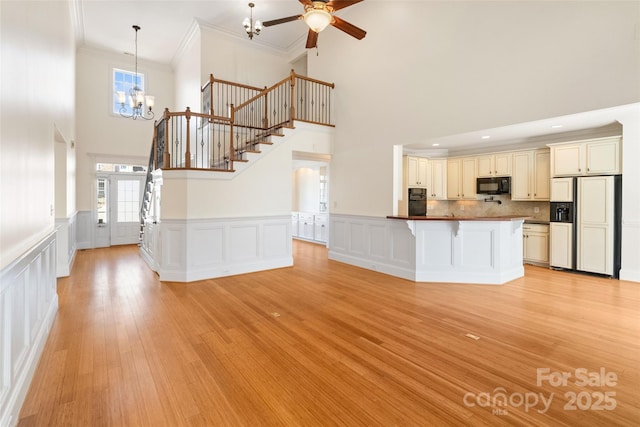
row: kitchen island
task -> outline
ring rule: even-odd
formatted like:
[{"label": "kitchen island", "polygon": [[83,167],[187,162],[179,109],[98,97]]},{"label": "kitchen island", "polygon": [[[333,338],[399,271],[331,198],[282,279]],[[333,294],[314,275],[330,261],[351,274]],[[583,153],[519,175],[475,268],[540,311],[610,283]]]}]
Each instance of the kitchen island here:
[{"label": "kitchen island", "polygon": [[404,221],[415,240],[415,281],[440,282],[456,282],[478,284],[500,284],[524,276],[522,249],[522,227],[525,217],[519,216],[479,217],[437,217],[422,216],[418,217],[388,217],[388,219]]},{"label": "kitchen island", "polygon": [[437,282],[479,284],[503,284],[524,275],[522,229],[525,216],[474,217],[392,216],[380,218],[340,215],[332,215],[330,233],[329,258],[418,282]]}]

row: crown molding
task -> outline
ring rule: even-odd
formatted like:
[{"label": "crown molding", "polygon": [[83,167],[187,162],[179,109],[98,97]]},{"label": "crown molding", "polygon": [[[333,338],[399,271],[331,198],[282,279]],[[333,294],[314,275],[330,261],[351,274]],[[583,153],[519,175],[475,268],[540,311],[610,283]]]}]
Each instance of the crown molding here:
[{"label": "crown molding", "polygon": [[75,36],[76,46],[81,46],[85,44],[84,16],[83,1],[81,0],[71,0],[71,8],[70,6],[71,18],[72,24]]}]

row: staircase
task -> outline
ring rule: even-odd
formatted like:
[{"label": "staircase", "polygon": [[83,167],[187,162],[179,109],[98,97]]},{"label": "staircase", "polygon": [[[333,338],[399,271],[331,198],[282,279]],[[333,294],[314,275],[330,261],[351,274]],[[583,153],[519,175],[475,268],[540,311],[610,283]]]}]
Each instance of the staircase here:
[{"label": "staircase", "polygon": [[274,145],[279,137],[284,136],[284,129],[294,129],[294,121],[333,127],[331,114],[332,108],[331,94],[335,85],[295,74],[292,70],[289,76],[270,87],[264,89],[215,79],[210,75],[210,80],[201,90],[203,113],[193,112],[188,108],[183,112],[172,112],[166,109],[161,119],[156,121],[140,215],[140,243],[144,240],[145,224],[152,209],[153,189],[153,171],[158,169],[167,170],[203,170],[226,175],[224,179],[229,179],[247,167],[252,160],[260,156]]}]

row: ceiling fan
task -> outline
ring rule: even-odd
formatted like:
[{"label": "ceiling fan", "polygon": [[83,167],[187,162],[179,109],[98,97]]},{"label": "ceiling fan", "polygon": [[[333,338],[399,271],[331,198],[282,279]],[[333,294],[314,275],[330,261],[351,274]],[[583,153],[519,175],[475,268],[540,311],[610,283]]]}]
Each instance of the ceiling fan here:
[{"label": "ceiling fan", "polygon": [[362,1],[363,0],[298,0],[303,4],[305,12],[301,15],[297,15],[263,22],[263,26],[267,27],[293,21],[302,19],[310,27],[305,48],[312,48],[317,46],[318,33],[325,29],[329,24],[348,34],[360,40],[365,37],[367,32],[334,15],[333,12],[347,7]]}]

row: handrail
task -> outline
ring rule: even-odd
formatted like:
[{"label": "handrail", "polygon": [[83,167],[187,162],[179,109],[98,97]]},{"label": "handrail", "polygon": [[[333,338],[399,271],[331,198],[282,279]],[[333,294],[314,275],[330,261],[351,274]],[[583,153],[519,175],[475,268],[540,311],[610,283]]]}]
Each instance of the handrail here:
[{"label": "handrail", "polygon": [[211,74],[208,82],[202,88],[203,112],[192,111],[188,106],[184,111],[170,111],[166,109],[154,126],[154,141],[155,167],[165,169],[190,169],[232,171],[234,162],[247,160],[245,153],[257,151],[258,144],[268,142],[264,139],[284,127],[292,127],[295,120],[323,125],[332,126],[331,110],[332,106],[331,91],[335,88],[335,84],[299,75],[292,70],[289,76],[269,87],[262,88],[216,79]]}]

